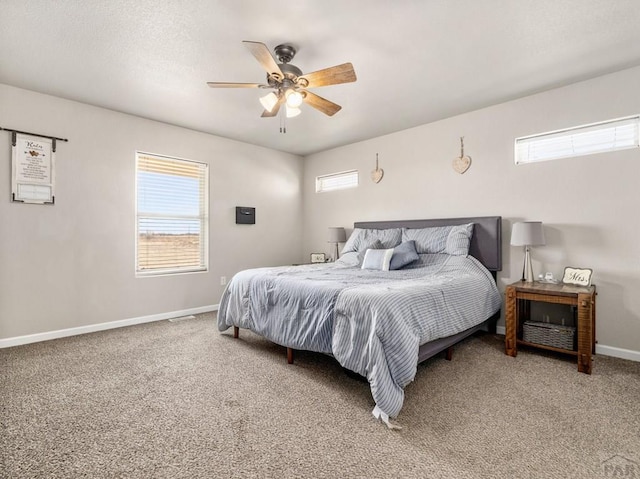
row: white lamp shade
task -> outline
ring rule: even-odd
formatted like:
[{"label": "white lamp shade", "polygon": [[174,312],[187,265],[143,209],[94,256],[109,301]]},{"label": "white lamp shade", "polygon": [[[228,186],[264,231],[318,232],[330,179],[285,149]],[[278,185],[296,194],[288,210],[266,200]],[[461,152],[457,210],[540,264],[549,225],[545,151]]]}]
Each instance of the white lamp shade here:
[{"label": "white lamp shade", "polygon": [[278,102],[278,98],[276,94],[274,92],[270,92],[270,93],[260,98],[260,101],[262,105],[267,111],[271,112],[277,103]]},{"label": "white lamp shade", "polygon": [[303,101],[303,97],[301,93],[294,90],[288,90],[286,94],[286,105],[292,108],[297,108],[301,105]]},{"label": "white lamp shade", "polygon": [[516,246],[536,246],[545,245],[545,239],[543,226],[542,222],[536,221],[531,221],[527,222],[518,222],[513,224],[511,236],[511,245]]},{"label": "white lamp shade", "polygon": [[342,227],[329,227],[328,232],[328,238],[327,242],[332,243],[340,243],[346,241],[346,230]]},{"label": "white lamp shade", "polygon": [[302,111],[298,108],[293,108],[288,105],[286,105],[286,117],[288,118],[292,118],[298,116],[301,112]]}]

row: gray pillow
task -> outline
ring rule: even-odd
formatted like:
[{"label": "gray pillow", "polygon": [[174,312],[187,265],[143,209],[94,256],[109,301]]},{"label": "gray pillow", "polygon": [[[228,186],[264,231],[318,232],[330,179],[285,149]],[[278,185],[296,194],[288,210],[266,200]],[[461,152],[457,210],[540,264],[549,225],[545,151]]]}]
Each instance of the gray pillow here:
[{"label": "gray pillow", "polygon": [[471,238],[473,233],[474,223],[470,223],[464,225],[454,226],[449,233],[447,238],[445,252],[451,255],[461,255],[465,256],[468,255]]},{"label": "gray pillow", "polygon": [[350,252],[358,252],[356,247],[359,240],[360,233],[363,230],[359,228],[355,228],[347,240],[340,254],[343,255]]},{"label": "gray pillow", "polygon": [[389,269],[392,270],[396,270],[401,268],[419,259],[414,240],[410,240],[402,243],[394,248],[393,256],[392,256]]},{"label": "gray pillow", "polygon": [[353,252],[346,253],[336,260],[334,264],[341,265],[351,267],[360,266],[361,260],[359,253],[352,251]]},{"label": "gray pillow", "polygon": [[403,228],[402,233],[402,241],[415,240],[417,254],[436,253],[443,253],[453,255],[467,255],[473,230],[473,222],[465,225],[432,227],[416,229]]},{"label": "gray pillow", "polygon": [[446,249],[448,235],[453,227],[451,226],[443,226],[441,227],[432,227],[415,229],[403,228],[402,233],[402,241],[414,240],[417,252],[418,254],[435,253],[444,253]]},{"label": "gray pillow", "polygon": [[[351,251],[343,254],[340,257],[335,263],[341,265],[351,267],[361,266],[363,260],[367,250],[359,252],[355,251]],[[383,247],[379,240],[377,240],[372,244],[370,245],[369,249],[383,249]]]},{"label": "gray pillow", "polygon": [[394,249],[390,248],[391,249],[367,249],[364,258],[361,269],[388,271],[391,259]]},{"label": "gray pillow", "polygon": [[400,228],[378,229],[367,229],[355,228],[345,245],[341,253],[342,254],[353,251],[365,251],[377,240],[379,240],[384,248],[393,248],[401,243],[402,235],[402,231]]}]

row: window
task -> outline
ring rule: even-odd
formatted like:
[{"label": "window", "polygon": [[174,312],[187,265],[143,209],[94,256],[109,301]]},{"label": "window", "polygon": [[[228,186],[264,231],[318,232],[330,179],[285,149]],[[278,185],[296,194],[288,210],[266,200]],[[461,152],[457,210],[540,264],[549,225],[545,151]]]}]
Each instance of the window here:
[{"label": "window", "polygon": [[140,275],[147,275],[207,271],[208,193],[208,165],[197,162],[137,152],[136,172],[137,176],[136,188],[137,204],[136,221],[136,272]]},{"label": "window", "polygon": [[636,116],[613,120],[536,135],[515,139],[515,164],[529,163],[547,160],[580,156],[597,153],[613,151],[639,147],[640,116]]},{"label": "window", "polygon": [[316,192],[326,192],[349,188],[358,187],[358,170],[351,170],[348,171],[324,175],[316,177]]}]

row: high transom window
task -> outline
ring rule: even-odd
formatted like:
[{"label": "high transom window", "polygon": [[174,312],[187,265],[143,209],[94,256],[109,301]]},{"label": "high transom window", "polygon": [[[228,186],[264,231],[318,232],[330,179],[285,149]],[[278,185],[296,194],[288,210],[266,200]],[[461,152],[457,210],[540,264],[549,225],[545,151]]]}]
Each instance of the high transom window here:
[{"label": "high transom window", "polygon": [[316,177],[316,192],[326,192],[349,188],[357,187],[359,179],[357,170],[351,170],[342,172],[324,175]]},{"label": "high transom window", "polygon": [[515,163],[520,164],[587,155],[639,147],[640,115],[630,117],[602,122],[519,138],[515,140]]}]

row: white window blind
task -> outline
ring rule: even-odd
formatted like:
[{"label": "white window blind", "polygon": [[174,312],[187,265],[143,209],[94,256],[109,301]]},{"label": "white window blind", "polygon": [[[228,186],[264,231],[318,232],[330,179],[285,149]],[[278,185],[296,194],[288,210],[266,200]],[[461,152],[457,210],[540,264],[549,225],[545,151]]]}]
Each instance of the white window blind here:
[{"label": "white window blind", "polygon": [[316,177],[316,192],[326,192],[349,188],[357,187],[359,179],[357,169],[348,171],[324,175]]},{"label": "white window blind", "polygon": [[576,127],[542,134],[519,138],[515,140],[515,164],[521,164],[556,159],[581,156],[591,154],[639,147],[640,116],[635,116]]},{"label": "white window blind", "polygon": [[208,195],[208,164],[137,152],[137,207],[136,272],[142,275],[180,273],[207,270]]}]

